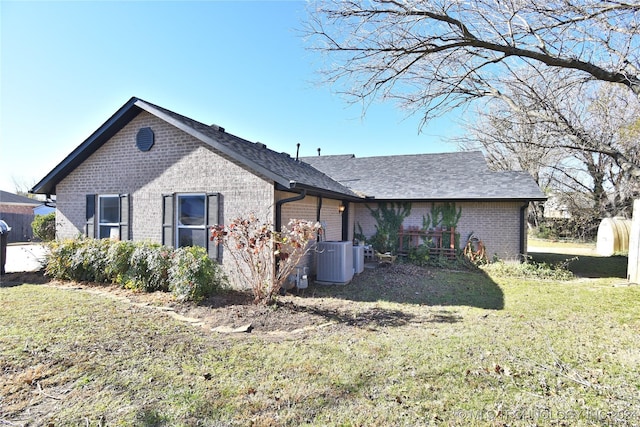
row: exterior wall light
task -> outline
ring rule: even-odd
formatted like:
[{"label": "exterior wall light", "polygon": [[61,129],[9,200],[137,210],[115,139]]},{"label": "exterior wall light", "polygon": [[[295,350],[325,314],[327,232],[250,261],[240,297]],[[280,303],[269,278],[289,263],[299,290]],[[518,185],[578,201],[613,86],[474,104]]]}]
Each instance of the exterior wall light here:
[{"label": "exterior wall light", "polygon": [[340,204],[338,208],[338,211],[341,215],[345,210],[345,205],[341,204]]}]

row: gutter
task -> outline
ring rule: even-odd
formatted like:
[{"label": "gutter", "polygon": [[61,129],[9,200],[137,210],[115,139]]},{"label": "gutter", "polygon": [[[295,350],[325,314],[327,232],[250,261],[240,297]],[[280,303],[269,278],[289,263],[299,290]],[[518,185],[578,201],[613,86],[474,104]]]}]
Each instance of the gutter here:
[{"label": "gutter", "polygon": [[527,258],[526,247],[527,232],[526,221],[526,214],[529,203],[521,206],[520,211],[520,239],[519,246],[520,262],[526,262]]},{"label": "gutter", "polygon": [[299,195],[277,201],[276,203],[275,222],[275,231],[280,233],[282,224],[282,207],[285,203],[289,203],[301,200],[305,198],[307,194],[306,189],[302,189]]}]

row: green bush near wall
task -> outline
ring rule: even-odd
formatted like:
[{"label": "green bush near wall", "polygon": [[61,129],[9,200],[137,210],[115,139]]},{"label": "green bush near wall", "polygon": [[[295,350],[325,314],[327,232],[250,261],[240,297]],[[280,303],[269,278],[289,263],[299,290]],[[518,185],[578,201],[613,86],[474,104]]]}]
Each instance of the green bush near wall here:
[{"label": "green bush near wall", "polygon": [[180,301],[192,300],[196,301],[205,298],[226,287],[226,280],[219,265],[209,258],[204,248],[194,247],[174,249],[166,246],[145,242],[115,241],[107,239],[86,239],[82,238],[52,242],[45,271],[46,275],[59,280],[81,281],[118,284],[123,287],[149,292],[160,291],[169,291]]},{"label": "green bush near wall", "polygon": [[55,237],[55,219],[56,217],[55,212],[51,212],[51,213],[43,215],[36,215],[31,225],[34,237],[38,238],[44,242],[52,241]]}]

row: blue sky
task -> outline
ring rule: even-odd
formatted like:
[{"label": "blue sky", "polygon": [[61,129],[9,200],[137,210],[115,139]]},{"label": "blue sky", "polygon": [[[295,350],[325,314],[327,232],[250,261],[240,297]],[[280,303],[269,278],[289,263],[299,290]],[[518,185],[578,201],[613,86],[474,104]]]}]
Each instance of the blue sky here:
[{"label": "blue sky", "polygon": [[381,155],[455,151],[456,147],[446,139],[461,133],[455,116],[442,117],[418,133],[419,117],[407,117],[392,104],[372,105],[363,118],[361,105],[350,105],[327,85],[320,85],[317,70],[324,65],[319,54],[305,49],[306,43],[298,31],[305,16],[305,3],[297,1],[227,2],[210,1],[182,2],[113,1],[109,2],[79,1],[41,2],[0,0],[0,190],[15,191],[15,182],[29,187],[37,182],[104,122],[131,97],[135,96],[208,124],[220,124],[229,132],[251,141],[261,141],[270,148],[295,155],[296,143],[301,143],[300,155],[305,156],[317,155],[319,146],[324,154],[354,154],[359,157]]}]

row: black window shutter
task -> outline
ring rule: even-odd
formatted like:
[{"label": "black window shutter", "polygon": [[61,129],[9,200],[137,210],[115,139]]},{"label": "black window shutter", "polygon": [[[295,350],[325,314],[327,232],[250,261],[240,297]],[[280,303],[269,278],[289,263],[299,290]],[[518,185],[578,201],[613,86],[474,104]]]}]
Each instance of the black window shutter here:
[{"label": "black window shutter", "polygon": [[86,197],[86,215],[85,232],[85,236],[89,238],[95,238],[95,225],[96,205],[96,201],[97,195],[93,194],[87,194]]},{"label": "black window shutter", "polygon": [[220,246],[215,244],[215,242],[209,240],[210,227],[219,224],[219,198],[217,192],[213,194],[207,194],[207,210],[206,237],[208,253],[211,259],[218,260],[220,251]]},{"label": "black window shutter", "polygon": [[163,195],[162,226],[162,244],[168,246],[175,246],[174,242],[175,238],[174,231],[174,211],[175,207],[174,198],[174,194],[168,195]]},{"label": "black window shutter", "polygon": [[130,240],[130,226],[129,228],[130,220],[130,209],[129,194],[122,194],[119,196],[120,202],[120,215],[119,232],[119,236],[120,240]]}]

